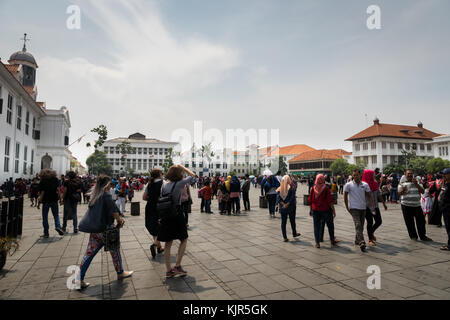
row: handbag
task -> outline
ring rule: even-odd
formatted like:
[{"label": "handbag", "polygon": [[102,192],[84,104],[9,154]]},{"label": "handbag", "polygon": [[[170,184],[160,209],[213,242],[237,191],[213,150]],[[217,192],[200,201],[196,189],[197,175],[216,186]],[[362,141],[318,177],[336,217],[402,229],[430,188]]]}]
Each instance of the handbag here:
[{"label": "handbag", "polygon": [[104,244],[104,251],[114,251],[120,249],[120,230],[118,226],[115,226],[117,227],[110,228],[103,232]]},{"label": "handbag", "polygon": [[157,205],[157,211],[161,219],[168,219],[175,218],[178,214],[179,213],[178,206],[173,202],[172,195],[174,189],[177,183],[178,182],[175,182],[171,189],[170,193],[168,194],[163,194],[161,188],[161,194],[158,200]]},{"label": "handbag", "polygon": [[89,206],[87,211],[84,216],[81,220],[78,227],[81,232],[90,233],[100,233],[104,232],[107,227],[106,219],[104,211],[105,200],[103,196],[100,201],[102,203],[97,203],[93,206]]}]

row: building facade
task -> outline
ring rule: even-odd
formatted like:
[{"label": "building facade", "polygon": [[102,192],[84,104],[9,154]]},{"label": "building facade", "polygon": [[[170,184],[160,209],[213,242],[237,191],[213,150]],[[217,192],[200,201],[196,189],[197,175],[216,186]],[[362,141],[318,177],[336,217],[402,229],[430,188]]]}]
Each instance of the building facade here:
[{"label": "building facade", "polygon": [[323,150],[319,150],[309,151],[305,152],[296,157],[289,160],[288,170],[289,174],[304,176],[315,175],[320,173],[325,174],[331,174],[332,172],[330,168],[331,164],[337,159],[347,159],[351,154],[351,153],[341,149],[329,150],[321,149]]},{"label": "building facade", "polygon": [[415,126],[388,124],[380,123],[377,118],[372,126],[345,140],[352,142],[353,155],[354,163],[363,162],[367,169],[373,169],[380,168],[381,170],[389,164],[395,164],[399,162],[404,152],[415,152],[418,157],[434,157],[433,146],[428,143],[440,135],[424,128],[422,122]]},{"label": "building facade", "polygon": [[428,144],[432,146],[434,157],[437,157],[448,160],[450,161],[449,149],[450,147],[450,134],[446,134],[448,135],[442,135],[434,138],[432,141],[427,143]]},{"label": "building facade", "polygon": [[70,129],[71,125],[68,110],[64,107],[58,110],[47,109],[45,103],[37,101],[37,94],[36,79],[38,66],[34,57],[28,53],[25,44],[22,50],[12,54],[7,64],[0,61],[0,182],[10,178],[30,178],[42,169],[49,168],[55,170],[59,174],[65,174],[70,167],[70,154],[68,149]]},{"label": "building facade", "polygon": [[[131,172],[138,174],[146,174],[154,168],[163,170],[163,164],[167,162],[166,158],[169,153],[169,149],[174,149],[178,143],[174,142],[167,142],[155,139],[147,139],[145,135],[139,133],[135,133],[126,138],[117,138],[106,141],[103,146],[103,150],[106,154],[108,160],[112,167],[113,173],[115,175],[124,175]],[[128,153],[122,153],[119,145],[125,142],[125,143],[129,143],[133,151]]]}]

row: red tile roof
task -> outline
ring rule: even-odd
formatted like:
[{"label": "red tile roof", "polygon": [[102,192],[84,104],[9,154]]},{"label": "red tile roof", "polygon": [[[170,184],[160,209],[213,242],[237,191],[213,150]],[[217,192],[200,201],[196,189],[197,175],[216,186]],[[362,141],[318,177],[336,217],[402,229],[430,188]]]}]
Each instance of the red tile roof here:
[{"label": "red tile roof", "polygon": [[5,66],[8,70],[10,72],[14,74],[15,73],[17,73],[20,66],[18,65],[14,65],[4,64]]},{"label": "red tile roof", "polygon": [[32,95],[36,92],[35,91],[33,86],[23,86],[25,90],[26,90],[29,95],[30,93],[30,96],[34,96]]},{"label": "red tile roof", "polygon": [[322,149],[320,150],[316,150],[305,152],[295,157],[289,161],[289,163],[296,162],[304,161],[321,160],[334,160],[339,158],[343,158],[344,155],[349,155],[353,154],[342,149],[338,149],[330,150]]},{"label": "red tile roof", "polygon": [[427,140],[431,140],[435,137],[440,135],[422,127],[416,126],[411,126],[390,124],[378,123],[380,124],[375,124],[368,128],[354,135],[345,141],[350,141],[367,138],[374,137],[386,137],[407,138],[422,139]]},{"label": "red tile roof", "polygon": [[269,157],[277,154],[281,156],[282,155],[298,155],[308,151],[314,151],[315,149],[307,145],[303,144],[297,144],[295,145],[287,146],[274,149],[268,154]]}]

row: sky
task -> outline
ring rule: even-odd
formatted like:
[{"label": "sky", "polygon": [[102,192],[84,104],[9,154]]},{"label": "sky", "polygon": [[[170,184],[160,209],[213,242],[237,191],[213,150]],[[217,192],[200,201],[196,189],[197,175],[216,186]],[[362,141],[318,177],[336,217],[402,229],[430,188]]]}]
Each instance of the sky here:
[{"label": "sky", "polygon": [[[315,148],[342,148],[351,151],[351,144],[344,140],[369,126],[376,116],[383,123],[415,125],[421,120],[426,128],[438,133],[450,133],[450,22],[448,15],[450,4],[449,0],[344,0],[340,1],[322,0],[221,0],[128,0],[74,0],[0,0],[0,56],[5,62],[12,53],[22,48],[21,39],[26,32],[32,40],[26,45],[39,64],[37,76],[38,101],[46,101],[48,108],[55,109],[65,106],[69,109],[71,121],[70,141],[75,143],[70,149],[83,164],[93,149],[85,146],[96,137],[89,130],[103,123],[109,130],[108,138],[125,137],[138,131],[149,137],[169,141],[176,130],[184,128],[192,132],[196,121],[202,121],[203,129],[217,129],[223,132],[228,129],[279,129],[279,145],[306,144]],[[374,4],[381,8],[381,30],[368,30],[366,23],[368,6]],[[67,28],[67,7],[76,4],[81,9],[81,28],[73,31]],[[75,141],[86,133],[80,144]]]}]

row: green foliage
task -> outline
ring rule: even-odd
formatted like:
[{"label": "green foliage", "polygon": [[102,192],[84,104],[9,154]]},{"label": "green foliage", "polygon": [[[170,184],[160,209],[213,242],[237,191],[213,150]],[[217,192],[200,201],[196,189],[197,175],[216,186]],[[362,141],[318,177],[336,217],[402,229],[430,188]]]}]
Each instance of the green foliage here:
[{"label": "green foliage", "polygon": [[[98,134],[98,138],[99,139],[95,140],[94,145],[95,150],[96,150],[102,146],[107,139],[108,132],[106,126],[104,125],[100,125],[100,126],[91,130],[91,132],[96,133]],[[91,147],[91,143],[89,141],[86,145],[87,147]]]},{"label": "green foliage", "polygon": [[441,159],[443,158],[433,158],[428,161],[425,166],[426,168],[427,173],[429,173],[433,174],[438,173],[444,169],[450,167],[450,161],[446,160]]},{"label": "green foliage", "polygon": [[135,148],[131,146],[131,144],[129,142],[125,141],[120,144],[119,144],[115,147],[119,148],[120,152],[122,155],[122,159],[124,158],[123,155],[128,154],[133,154],[135,152]]},{"label": "green foliage", "polygon": [[344,172],[347,176],[352,174],[353,170],[358,169],[362,172],[363,172],[366,167],[365,163],[362,161],[358,161],[358,163],[356,164],[349,164],[347,168],[345,170],[345,172]]},{"label": "green foliage", "polygon": [[281,171],[281,175],[286,175],[288,171],[288,167],[286,161],[285,163],[284,157],[280,155],[280,156],[273,161],[272,161],[268,164],[268,168],[274,167],[273,168],[272,172],[275,174],[276,172],[274,171]]},{"label": "green foliage", "polygon": [[397,173],[400,174],[405,172],[405,165],[394,163],[396,164],[390,164],[385,167],[384,166],[383,172],[384,174],[388,174],[389,175],[393,173]]},{"label": "green foliage", "polygon": [[163,164],[164,173],[165,175],[168,171],[170,167],[174,165],[173,160],[173,156],[175,156],[179,154],[178,152],[174,152],[173,149],[174,148],[169,148],[167,153],[165,157],[165,161]]},{"label": "green foliage", "polygon": [[89,169],[89,172],[94,174],[97,175],[102,174],[111,175],[112,173],[112,168],[108,161],[108,160],[105,153],[101,151],[97,150],[95,150],[95,152],[88,157],[86,161],[86,163]]},{"label": "green foliage", "polygon": [[340,158],[333,161],[333,162],[330,167],[330,168],[334,175],[346,173],[349,166],[350,165],[347,160]]}]

